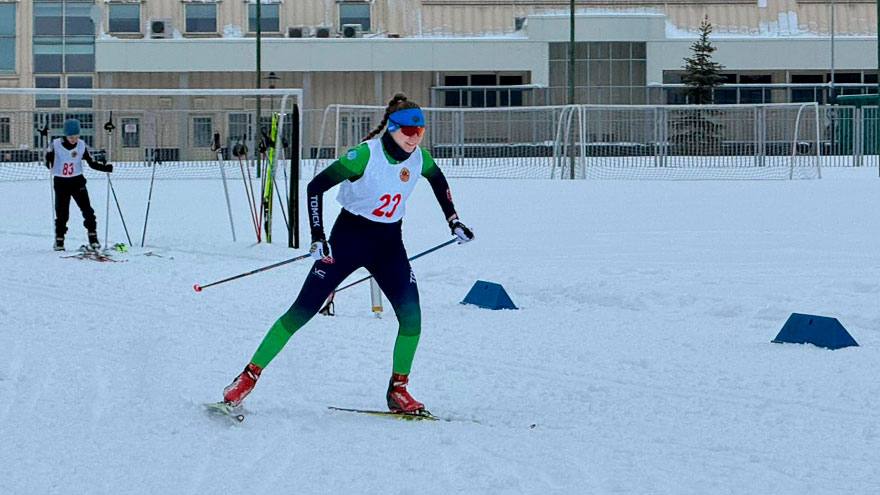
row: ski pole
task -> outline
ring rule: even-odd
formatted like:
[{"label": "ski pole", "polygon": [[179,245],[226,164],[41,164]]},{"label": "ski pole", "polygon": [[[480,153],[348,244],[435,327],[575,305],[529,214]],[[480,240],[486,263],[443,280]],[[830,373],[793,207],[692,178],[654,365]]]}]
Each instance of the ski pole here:
[{"label": "ski pole", "polygon": [[204,285],[196,284],[193,287],[196,292],[200,292],[205,288],[248,276],[287,264],[311,257],[310,253],[305,254],[270,265],[266,266],[244,273]]},{"label": "ski pole", "polygon": [[145,242],[145,237],[148,221],[151,203],[154,182],[156,166],[156,158],[155,154],[157,151],[153,149],[152,164],[152,168],[150,184],[147,203],[143,230],[141,243],[141,247],[143,247]]},{"label": "ski pole", "polygon": [[[105,215],[105,226],[104,247],[108,247],[109,222],[110,200],[109,202],[110,194],[110,182],[109,171],[106,176],[107,178],[107,192],[105,196],[106,200]],[[108,134],[108,149],[105,158],[105,162],[112,154],[112,144],[113,146],[112,132],[115,128],[112,119],[112,111],[110,111],[109,119],[103,126]]]},{"label": "ski pole", "polygon": [[[372,274],[355,281],[335,290],[331,293],[326,302],[319,312],[324,315],[333,316],[333,301],[336,293],[373,278]],[[449,245],[455,243],[458,239],[451,239],[449,240],[409,258],[408,261],[412,261],[420,257],[424,256]]]},{"label": "ski pole", "polygon": [[118,199],[113,186],[112,182],[109,177],[109,172],[107,176],[108,183],[114,199],[120,218],[122,224],[130,247],[133,245],[130,237]]},{"label": "ski pole", "polygon": [[227,207],[228,216],[230,223],[233,241],[233,242],[237,242],[231,207],[225,171],[224,164],[220,142],[220,136],[219,132],[215,132],[213,136],[213,142],[212,149],[216,154],[217,159],[220,169]]},{"label": "ski pole", "polygon": [[[47,142],[49,126],[47,121],[42,129],[37,125],[37,130],[40,136],[40,146],[41,150],[39,159],[41,160],[40,166],[44,166],[46,161],[46,156],[48,143]],[[52,231],[55,232],[56,226],[56,211],[54,189],[54,177],[53,168],[49,167],[49,172],[50,194],[51,198],[52,220]]]}]

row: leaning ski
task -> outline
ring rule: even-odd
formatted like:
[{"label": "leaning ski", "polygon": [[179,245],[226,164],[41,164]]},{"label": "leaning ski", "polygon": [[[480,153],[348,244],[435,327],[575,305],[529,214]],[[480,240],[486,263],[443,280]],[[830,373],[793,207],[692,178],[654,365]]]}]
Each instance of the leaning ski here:
[{"label": "leaning ski", "polygon": [[417,420],[437,421],[439,420],[450,421],[446,419],[438,417],[425,410],[411,413],[395,412],[390,411],[374,410],[328,406],[328,409],[335,411],[347,412],[375,416],[387,417],[402,420]]},{"label": "leaning ski", "polygon": [[267,243],[272,243],[272,219],[274,184],[274,176],[275,172],[277,155],[276,150],[276,144],[278,136],[279,114],[274,112],[271,119],[270,133],[267,140],[267,167],[263,179],[264,183],[262,203],[263,212],[264,228]]},{"label": "leaning ski", "polygon": [[245,416],[240,408],[237,408],[225,402],[204,403],[204,405],[209,415],[228,418],[238,423],[245,421]]}]

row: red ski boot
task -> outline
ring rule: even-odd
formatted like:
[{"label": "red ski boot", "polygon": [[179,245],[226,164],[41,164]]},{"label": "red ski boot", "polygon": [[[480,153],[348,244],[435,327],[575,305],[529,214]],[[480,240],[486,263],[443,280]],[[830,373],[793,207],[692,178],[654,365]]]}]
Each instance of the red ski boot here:
[{"label": "red ski boot", "polygon": [[253,389],[261,373],[262,369],[256,365],[250,362],[245,368],[243,372],[230,384],[224,388],[223,393],[224,401],[234,407],[237,407],[247,396]]},{"label": "red ski boot", "polygon": [[425,411],[425,406],[413,398],[407,390],[408,376],[399,374],[392,374],[386,397],[388,406],[391,412],[400,413],[416,414]]}]

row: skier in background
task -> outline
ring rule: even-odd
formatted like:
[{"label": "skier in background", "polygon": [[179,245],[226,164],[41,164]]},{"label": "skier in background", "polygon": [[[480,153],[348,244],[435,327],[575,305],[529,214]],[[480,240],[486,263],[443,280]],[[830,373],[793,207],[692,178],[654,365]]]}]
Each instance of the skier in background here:
[{"label": "skier in background", "polygon": [[64,251],[64,240],[68,224],[70,199],[73,198],[80,209],[84,220],[83,226],[87,229],[89,246],[93,249],[100,249],[100,244],[97,235],[97,225],[95,213],[91,206],[82,167],[82,161],[86,161],[90,167],[96,170],[109,173],[113,171],[113,164],[97,163],[89,153],[86,143],[79,139],[80,123],[78,119],[69,119],[64,122],[64,137],[53,139],[46,154],[46,166],[52,171],[55,196],[55,210],[56,214],[54,250]]},{"label": "skier in background", "polygon": [[[425,406],[407,392],[408,379],[421,332],[421,318],[418,289],[402,239],[401,226],[407,199],[421,176],[427,179],[454,235],[460,243],[471,241],[475,234],[458,220],[447,181],[427,150],[419,147],[425,131],[425,120],[421,108],[398,93],[388,104],[382,122],[363,141],[316,176],[307,186],[308,208],[311,231],[311,254],[315,261],[294,303],[271,327],[242,373],[223,390],[224,401],[231,406],[238,406],[252,390],[262,371],[282,349],[294,333],[316,314],[324,301],[347,276],[360,267],[365,267],[372,275],[393,306],[400,326],[393,351],[392,372],[386,395],[388,409],[393,412],[416,414],[425,412]],[[322,210],[323,193],[341,183],[337,199],[343,207],[332,229],[329,241],[325,238]]]}]

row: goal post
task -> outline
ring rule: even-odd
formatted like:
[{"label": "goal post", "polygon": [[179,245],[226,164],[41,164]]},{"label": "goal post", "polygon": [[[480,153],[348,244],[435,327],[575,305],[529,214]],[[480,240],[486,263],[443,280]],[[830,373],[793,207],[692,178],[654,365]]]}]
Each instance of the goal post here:
[{"label": "goal post", "polygon": [[[424,142],[448,177],[588,179],[656,179],[679,180],[820,178],[821,133],[823,126],[818,103],[794,103],[789,104],[733,105],[677,105],[655,106],[631,105],[582,105],[539,107],[468,108],[425,108],[428,129]],[[313,173],[317,173],[347,149],[354,146],[382,120],[384,106],[330,105],[312,126],[317,137],[313,144]]]},{"label": "goal post", "polygon": [[[211,232],[220,240],[228,240],[229,222],[221,185],[190,188],[192,198],[183,219],[174,219],[173,211],[159,216],[165,194],[181,196],[191,194],[177,182],[192,180],[221,180],[224,175],[229,183],[230,201],[237,226],[252,223],[249,204],[259,195],[256,173],[261,158],[258,151],[259,126],[266,127],[274,113],[280,114],[280,126],[283,131],[276,143],[278,193],[275,199],[287,219],[298,219],[298,206],[290,191],[299,185],[290,178],[299,171],[302,143],[299,134],[303,93],[302,89],[141,89],[119,88],[77,89],[0,88],[0,121],[8,135],[7,143],[0,144],[0,182],[46,179],[46,169],[39,163],[46,144],[39,131],[48,127],[48,139],[63,135],[63,122],[70,117],[81,121],[81,136],[95,157],[114,163],[113,180],[118,189],[129,190],[126,202],[131,215],[147,222],[144,203],[148,200],[147,185],[155,178],[149,231],[159,235],[186,236],[185,219],[189,216],[214,224],[217,217],[226,223]],[[298,232],[290,231],[298,222],[276,221],[272,230],[284,231],[284,237],[298,244]],[[87,179],[100,179],[103,175],[86,167],[84,173]],[[256,114],[257,97],[263,101],[259,119]],[[107,132],[104,125],[112,120],[114,131]],[[219,149],[215,144],[214,134],[220,134]]]}]

